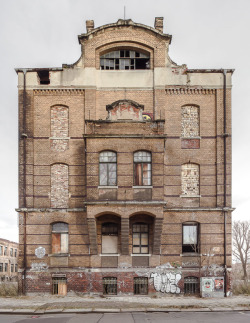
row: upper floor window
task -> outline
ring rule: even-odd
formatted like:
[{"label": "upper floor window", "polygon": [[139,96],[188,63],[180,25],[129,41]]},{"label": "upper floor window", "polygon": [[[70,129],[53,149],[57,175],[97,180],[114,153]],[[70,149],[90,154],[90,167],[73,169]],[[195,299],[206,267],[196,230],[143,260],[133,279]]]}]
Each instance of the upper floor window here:
[{"label": "upper floor window", "polygon": [[13,248],[10,248],[10,256],[13,257]]},{"label": "upper floor window", "polygon": [[100,68],[104,70],[128,70],[145,69],[149,69],[150,67],[150,58],[149,54],[144,53],[135,51],[133,50],[116,50],[118,51],[113,51],[105,54],[100,57]]},{"label": "upper floor window", "polygon": [[183,253],[188,252],[196,253],[199,252],[199,227],[198,223],[191,222],[187,222],[182,225],[183,238],[182,239],[182,251]]},{"label": "upper floor window", "polygon": [[137,186],[147,186],[151,185],[151,153],[146,151],[139,151],[134,153],[134,185]]},{"label": "upper floor window", "polygon": [[99,184],[102,186],[113,186],[117,185],[117,160],[116,153],[111,151],[104,151],[100,153],[99,158]]},{"label": "upper floor window", "polygon": [[17,249],[15,249],[14,254],[15,257],[17,257]]},{"label": "upper floor window", "polygon": [[149,229],[148,224],[142,223],[135,223],[133,226],[133,253],[136,254],[148,254],[149,252]]},{"label": "upper floor window", "polygon": [[3,255],[3,246],[0,246],[0,256]]},{"label": "upper floor window", "polygon": [[4,248],[4,256],[7,256],[7,251],[8,249],[6,245]]},{"label": "upper floor window", "polygon": [[68,253],[68,225],[67,223],[59,222],[58,223],[54,223],[52,226],[52,254],[64,253]]},{"label": "upper floor window", "polygon": [[182,115],[181,124],[181,136],[184,138],[194,138],[199,137],[200,133],[199,116],[199,107],[191,105],[187,105],[182,107],[182,112],[181,110]]},{"label": "upper floor window", "polygon": [[199,183],[200,179],[199,170],[199,165],[191,163],[187,163],[182,165],[181,174],[182,194],[182,196],[191,197],[198,197],[199,195]]}]

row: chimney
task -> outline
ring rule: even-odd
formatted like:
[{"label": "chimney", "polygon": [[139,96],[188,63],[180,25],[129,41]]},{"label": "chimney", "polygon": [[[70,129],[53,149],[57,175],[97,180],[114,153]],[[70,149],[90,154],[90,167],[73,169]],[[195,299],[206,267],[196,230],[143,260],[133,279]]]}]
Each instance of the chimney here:
[{"label": "chimney", "polygon": [[163,33],[163,19],[165,18],[161,17],[155,17],[155,19],[154,28]]},{"label": "chimney", "polygon": [[86,20],[86,27],[87,33],[91,32],[94,28],[94,20]]}]

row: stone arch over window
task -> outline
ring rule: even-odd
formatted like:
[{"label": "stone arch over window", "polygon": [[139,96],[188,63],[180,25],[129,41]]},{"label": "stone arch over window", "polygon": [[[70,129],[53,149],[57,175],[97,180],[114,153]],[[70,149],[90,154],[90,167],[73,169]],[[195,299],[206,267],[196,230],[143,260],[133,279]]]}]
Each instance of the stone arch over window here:
[{"label": "stone arch over window", "polygon": [[105,70],[135,70],[150,69],[150,53],[146,51],[139,49],[128,47],[119,47],[115,49],[113,48],[110,50],[100,54],[100,69]]},{"label": "stone arch over window", "polygon": [[112,151],[101,151],[99,155],[99,185],[102,186],[116,186],[117,184],[117,156],[116,152]]},{"label": "stone arch over window", "polygon": [[51,165],[51,207],[54,208],[68,208],[69,190],[68,169],[68,165],[60,163],[56,163],[56,164]]},{"label": "stone arch over window", "polygon": [[186,163],[181,166],[181,192],[182,196],[191,197],[198,197],[200,192],[200,168],[198,164],[192,163]]},{"label": "stone arch over window", "polygon": [[199,106],[190,104],[191,105],[188,105],[182,106],[181,111],[181,137],[184,138],[196,138],[200,136],[200,110]]},{"label": "stone arch over window", "polygon": [[52,224],[52,254],[68,253],[68,224],[63,222],[57,222]]},{"label": "stone arch over window", "polygon": [[59,105],[55,105],[51,107],[51,149],[59,152],[64,151],[68,149],[69,143],[69,109],[67,106]]}]

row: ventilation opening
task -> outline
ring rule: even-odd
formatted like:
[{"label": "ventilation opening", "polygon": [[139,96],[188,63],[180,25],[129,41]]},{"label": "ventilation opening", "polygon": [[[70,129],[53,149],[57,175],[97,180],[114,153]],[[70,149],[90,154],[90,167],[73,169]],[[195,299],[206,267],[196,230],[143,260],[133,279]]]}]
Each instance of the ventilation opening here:
[{"label": "ventilation opening", "polygon": [[187,277],[185,278],[184,279],[184,294],[188,295],[193,294],[197,294],[198,292],[198,278],[196,277]]},{"label": "ventilation opening", "polygon": [[147,295],[148,293],[148,278],[146,277],[135,277],[134,280],[134,294],[137,295]]},{"label": "ventilation opening", "polygon": [[117,295],[117,278],[113,278],[107,277],[109,278],[103,278],[103,294],[106,295]]},{"label": "ventilation opening", "polygon": [[41,70],[37,72],[40,82],[41,85],[45,85],[50,84],[50,79],[49,70]]}]

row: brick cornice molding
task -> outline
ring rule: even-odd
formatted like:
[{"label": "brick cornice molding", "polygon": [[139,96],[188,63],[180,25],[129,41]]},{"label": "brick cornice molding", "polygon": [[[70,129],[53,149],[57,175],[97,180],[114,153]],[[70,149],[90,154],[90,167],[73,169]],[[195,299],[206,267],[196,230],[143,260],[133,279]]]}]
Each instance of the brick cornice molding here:
[{"label": "brick cornice molding", "polygon": [[189,94],[215,94],[216,89],[206,89],[200,88],[182,87],[170,87],[165,89],[166,93],[167,94],[172,95]]},{"label": "brick cornice molding", "polygon": [[74,95],[78,94],[79,95],[83,95],[85,90],[83,89],[34,89],[34,94],[39,95],[68,95],[72,94]]}]

